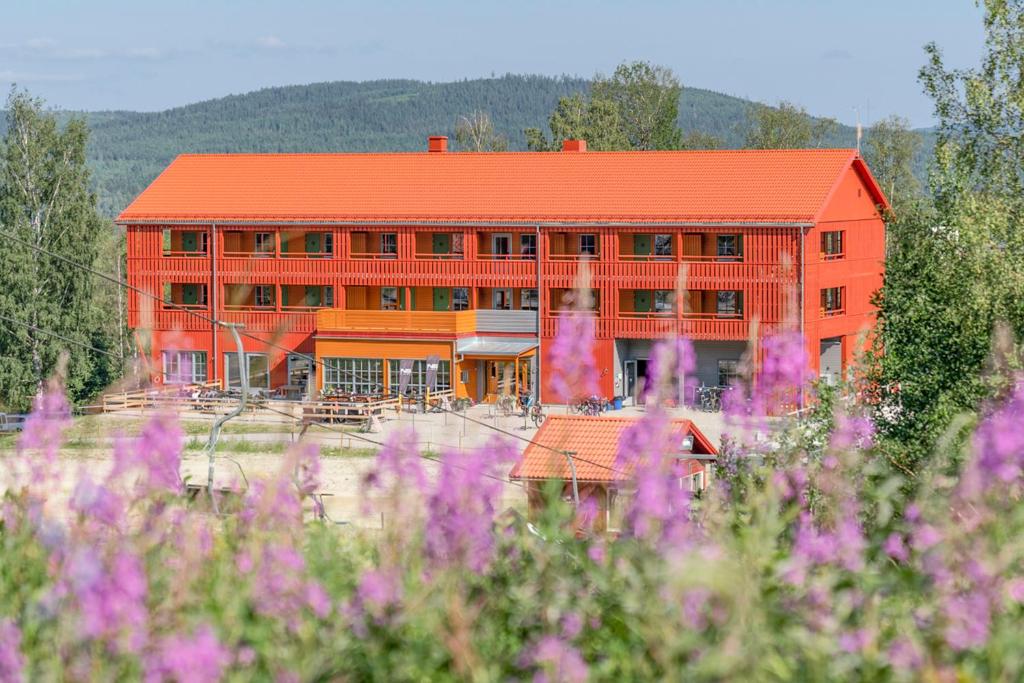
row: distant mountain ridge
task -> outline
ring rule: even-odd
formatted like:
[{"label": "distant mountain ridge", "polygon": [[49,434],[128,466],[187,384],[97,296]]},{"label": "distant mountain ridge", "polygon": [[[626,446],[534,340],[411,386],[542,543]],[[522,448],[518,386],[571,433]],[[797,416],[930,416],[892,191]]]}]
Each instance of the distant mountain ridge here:
[{"label": "distant mountain ridge", "polygon": [[[507,136],[513,149],[525,149],[524,129],[532,126],[547,130],[547,120],[560,97],[590,88],[586,78],[509,75],[503,77],[436,83],[411,80],[341,81],[268,88],[239,95],[233,95],[153,113],[122,111],[83,112],[92,131],[88,153],[100,205],[105,214],[113,216],[127,205],[177,154],[189,152],[303,152],[416,151],[425,149],[427,135],[453,135],[457,118],[478,109],[489,113],[498,131]],[[742,147],[752,101],[707,90],[684,87],[680,102],[679,126],[686,132],[696,131],[720,137],[729,148]],[[843,125],[827,146],[854,147],[855,130]]]}]

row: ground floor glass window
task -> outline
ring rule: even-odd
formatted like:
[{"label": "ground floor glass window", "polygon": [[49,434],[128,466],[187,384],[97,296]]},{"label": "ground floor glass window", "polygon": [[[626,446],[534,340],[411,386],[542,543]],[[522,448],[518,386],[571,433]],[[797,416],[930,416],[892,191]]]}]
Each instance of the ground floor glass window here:
[{"label": "ground floor glass window", "polygon": [[163,367],[163,381],[168,384],[199,384],[207,381],[207,353],[202,351],[164,351],[162,355]]},{"label": "ground floor glass window", "polygon": [[379,359],[355,358],[323,358],[323,388],[325,392],[340,392],[354,394],[379,394],[383,392],[383,361]]},{"label": "ground floor glass window", "polygon": [[[262,353],[247,353],[246,356],[249,368],[249,389],[270,389],[269,357]],[[241,384],[237,351],[236,353],[225,353],[225,373],[228,387],[240,388]]]},{"label": "ground floor glass window", "polygon": [[[415,360],[413,364],[411,377],[408,386],[408,391],[413,395],[424,395],[427,388],[426,378],[426,360]],[[436,388],[431,391],[447,391],[451,389],[450,368],[450,361],[440,360],[438,366]],[[390,393],[394,394],[398,392],[400,385],[400,360],[389,360],[389,383]]]}]

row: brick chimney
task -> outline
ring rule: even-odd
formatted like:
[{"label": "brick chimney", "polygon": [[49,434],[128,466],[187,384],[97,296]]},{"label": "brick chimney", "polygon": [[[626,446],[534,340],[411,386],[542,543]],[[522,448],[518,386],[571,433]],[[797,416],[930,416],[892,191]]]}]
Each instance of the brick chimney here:
[{"label": "brick chimney", "polygon": [[587,148],[586,140],[580,139],[567,139],[563,140],[562,151],[565,152],[586,152]]},{"label": "brick chimney", "polygon": [[428,139],[428,152],[433,153],[443,153],[447,152],[447,148],[448,138],[445,136],[430,136]]}]

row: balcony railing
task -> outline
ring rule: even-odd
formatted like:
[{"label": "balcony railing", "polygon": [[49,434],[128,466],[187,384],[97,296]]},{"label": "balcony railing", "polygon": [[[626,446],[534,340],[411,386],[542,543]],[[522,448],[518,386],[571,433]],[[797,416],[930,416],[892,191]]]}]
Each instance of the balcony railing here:
[{"label": "balcony railing", "polygon": [[166,258],[182,257],[191,258],[204,258],[209,255],[207,251],[187,250],[162,250],[162,256]]},{"label": "balcony railing", "polygon": [[260,258],[264,259],[275,258],[277,255],[275,251],[263,251],[248,250],[244,251],[223,251],[223,257],[228,258]]},{"label": "balcony railing", "polygon": [[403,332],[430,333],[450,336],[482,332],[497,333],[536,333],[537,327],[536,323],[537,315],[535,311],[509,311],[482,309],[458,311],[392,311],[333,309],[320,309],[317,313],[317,329],[321,332]]},{"label": "balcony railing", "polygon": [[243,304],[224,304],[224,310],[229,311],[254,312],[262,312],[275,311],[277,307],[273,304],[265,305]]},{"label": "balcony railing", "polygon": [[430,252],[428,253],[418,252],[414,254],[415,259],[428,260],[464,260],[465,256],[464,253],[436,253]]},{"label": "balcony railing", "polygon": [[481,253],[477,255],[477,259],[485,261],[536,261],[536,255],[524,254],[501,254]]},{"label": "balcony railing", "polygon": [[395,260],[399,257],[397,253],[389,252],[353,252],[349,255],[354,259],[360,259],[369,260],[380,259]]},{"label": "balcony railing", "polygon": [[333,252],[290,252],[281,252],[279,256],[282,258],[293,259],[329,259],[334,258]]},{"label": "balcony railing", "polygon": [[195,304],[189,304],[171,301],[163,301],[161,305],[162,310],[207,310],[209,307],[207,303]]}]

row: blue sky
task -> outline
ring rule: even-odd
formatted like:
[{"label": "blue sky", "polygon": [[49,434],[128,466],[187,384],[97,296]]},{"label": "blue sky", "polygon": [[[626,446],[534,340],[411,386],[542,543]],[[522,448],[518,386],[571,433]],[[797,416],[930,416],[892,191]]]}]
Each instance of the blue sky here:
[{"label": "blue sky", "polygon": [[673,68],[684,84],[770,102],[786,99],[803,105],[812,113],[852,122],[858,106],[864,121],[895,113],[908,117],[914,125],[930,125],[933,113],[916,80],[926,41],[938,41],[952,66],[972,66],[979,61],[983,42],[980,11],[971,0],[697,0],[566,1],[510,0],[506,2],[438,0],[433,2],[309,0],[6,0],[0,14],[0,86],[16,82],[61,108],[157,110],[273,85],[399,77],[441,81],[514,73],[591,75],[610,71],[623,59],[645,59]]}]

